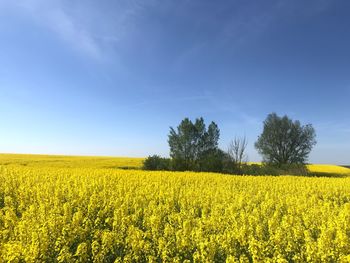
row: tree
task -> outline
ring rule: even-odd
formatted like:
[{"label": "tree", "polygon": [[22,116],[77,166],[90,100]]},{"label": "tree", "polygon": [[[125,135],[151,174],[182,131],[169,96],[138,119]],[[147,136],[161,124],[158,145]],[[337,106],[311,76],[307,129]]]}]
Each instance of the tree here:
[{"label": "tree", "polygon": [[248,142],[247,141],[246,137],[241,137],[243,138],[237,137],[235,137],[234,140],[231,141],[228,148],[228,155],[231,161],[236,168],[241,168],[243,162],[246,162],[247,160],[246,150]]},{"label": "tree", "polygon": [[216,152],[218,151],[218,142],[220,134],[218,126],[213,122],[206,128],[203,118],[196,119],[194,123],[186,117],[177,128],[177,132],[174,128],[170,127],[170,132],[168,137],[168,141],[170,148],[170,155],[172,159],[173,168],[176,170],[194,170],[198,171],[203,170],[203,160],[208,160],[208,156],[211,155],[216,156]]},{"label": "tree", "polygon": [[315,138],[316,136],[315,131],[311,124],[304,125],[302,126],[298,120],[294,121],[288,118],[288,116],[279,117],[276,113],[269,114],[264,122],[263,132],[258,138],[257,142],[255,143],[255,147],[262,156],[264,162],[276,164],[280,166],[286,164],[305,164],[312,149],[316,142]]}]

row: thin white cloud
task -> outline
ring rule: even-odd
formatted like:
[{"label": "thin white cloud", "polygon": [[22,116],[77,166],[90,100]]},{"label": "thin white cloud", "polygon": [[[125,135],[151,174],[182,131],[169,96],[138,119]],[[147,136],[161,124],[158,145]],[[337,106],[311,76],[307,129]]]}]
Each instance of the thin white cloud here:
[{"label": "thin white cloud", "polygon": [[274,0],[266,3],[257,1],[253,4],[250,2],[246,2],[240,6],[239,11],[228,21],[226,23],[219,32],[218,37],[220,44],[228,44],[235,47],[241,46],[251,41],[255,41],[268,30],[273,25],[286,18],[291,19],[316,16],[317,15],[328,9],[332,2],[329,0],[311,0],[307,3],[298,1],[280,0]]},{"label": "thin white cloud", "polygon": [[95,40],[87,28],[78,24],[74,17],[68,15],[63,6],[62,1],[26,0],[21,0],[17,1],[2,1],[0,4],[4,12],[8,7],[18,15],[27,16],[41,26],[48,28],[50,30],[70,46],[75,49],[92,57],[99,58],[101,54],[99,45]]},{"label": "thin white cloud", "polygon": [[[211,38],[206,40],[200,39],[185,50],[175,61],[173,65],[174,69],[180,69],[190,61],[207,50],[213,49],[220,50],[229,46],[231,50],[235,50],[239,51],[245,44],[256,41],[273,25],[280,22],[278,21],[285,18],[293,19],[297,16],[304,17],[311,17],[319,14],[328,9],[333,2],[329,0],[311,0],[307,3],[297,1],[279,0],[266,1],[245,1],[241,2],[237,1],[232,1],[228,4],[217,3],[217,9],[207,13],[201,14],[199,13],[196,21],[198,25],[203,25],[204,30],[206,24],[210,19],[212,25],[215,25],[216,31],[211,33]],[[232,15],[227,17],[225,15],[228,9],[232,9]],[[186,15],[192,16],[191,13]]]},{"label": "thin white cloud", "polygon": [[76,48],[90,55],[95,58],[99,58],[101,55],[101,48],[98,43],[93,37],[89,31],[83,27],[79,27],[75,21],[70,17],[61,9],[52,10],[46,15],[45,19],[49,22],[48,25],[53,31],[60,35],[60,37]]},{"label": "thin white cloud", "polygon": [[[39,24],[48,28],[67,44],[76,50],[97,59],[103,58],[106,50],[113,48],[130,34],[133,29],[137,30],[137,19],[150,7],[168,12],[170,16],[175,12],[179,12],[179,18],[185,16],[192,17],[194,13],[188,13],[190,3],[197,1],[186,1],[181,3],[169,1],[141,0],[98,1],[90,0],[80,1],[62,0],[0,0],[0,12],[6,12],[6,7],[16,11],[20,14],[30,17]],[[234,12],[230,19],[226,20],[224,26],[218,24],[217,33],[213,35],[218,51],[222,45],[240,45],[255,39],[267,29],[271,23],[275,22],[277,18],[283,16],[291,10],[298,9],[289,1],[281,0],[266,4],[243,4]],[[202,40],[190,46],[179,57],[174,66],[179,68],[189,60],[211,46]],[[329,0],[319,0],[322,4],[315,5],[316,1],[312,0],[310,5],[305,6],[309,16],[311,12],[320,12],[328,7]],[[212,19],[214,24],[217,19],[215,14],[205,13],[196,20],[199,27],[206,24],[208,19]],[[217,3],[219,13],[228,7]],[[196,2],[199,7],[200,2]]]},{"label": "thin white cloud", "polygon": [[344,133],[346,133],[344,134],[350,133],[350,126],[347,121],[341,122],[333,121],[319,122],[314,125],[316,129],[321,131],[324,132],[325,132]]},{"label": "thin white cloud", "polygon": [[168,104],[166,105],[172,104],[187,103],[191,102],[206,101],[210,100],[210,96],[206,95],[196,95],[192,96],[172,97],[167,97],[163,99],[151,100],[143,101],[135,104],[129,107],[132,108],[143,107],[151,105],[159,105]]},{"label": "thin white cloud", "polygon": [[43,27],[47,28],[73,49],[81,53],[89,56],[95,59],[103,59],[105,55],[105,50],[107,50],[120,41],[128,31],[128,28],[132,23],[133,18],[142,10],[143,6],[139,0],[129,1],[119,1],[114,7],[113,12],[105,13],[106,10],[101,9],[98,2],[85,1],[83,2],[76,2],[60,0],[24,0],[12,1],[0,0],[0,13],[10,10],[17,15],[29,17],[33,21]]}]

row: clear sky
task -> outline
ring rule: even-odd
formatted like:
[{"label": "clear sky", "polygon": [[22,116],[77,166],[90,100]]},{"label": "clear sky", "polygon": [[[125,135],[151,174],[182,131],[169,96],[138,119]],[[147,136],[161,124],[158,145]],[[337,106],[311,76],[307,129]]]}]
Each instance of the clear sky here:
[{"label": "clear sky", "polygon": [[275,112],[313,125],[316,130],[318,143],[310,157],[310,162],[350,164],[350,1],[346,0],[268,0],[264,1],[222,0],[218,1],[206,0],[61,0],[0,0],[0,152],[127,156],[168,155],[167,137],[170,126],[177,126],[184,117],[194,118],[203,116],[207,123],[215,120],[221,131],[220,146],[225,150],[232,137],[246,135],[249,142],[249,161],[261,160],[253,145],[262,130],[262,123],[268,113]]}]

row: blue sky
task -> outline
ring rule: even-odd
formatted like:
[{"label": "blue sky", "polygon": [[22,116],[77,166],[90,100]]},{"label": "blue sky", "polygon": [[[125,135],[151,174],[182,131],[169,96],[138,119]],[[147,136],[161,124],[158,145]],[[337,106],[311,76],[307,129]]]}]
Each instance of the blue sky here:
[{"label": "blue sky", "polygon": [[196,0],[115,0],[87,1],[57,0],[0,0],[0,121],[0,152],[128,156],[145,156],[156,153],[166,156],[168,152],[167,137],[169,126],[176,126],[185,117],[195,118],[203,116],[207,123],[214,120],[221,130],[220,146],[225,150],[232,137],[245,135],[249,142],[249,161],[261,160],[253,145],[262,130],[262,123],[268,113],[286,114],[305,123],[311,123],[316,130],[318,143],[310,156],[310,161],[317,163],[350,163],[350,15],[350,2],[346,0],[331,1],[325,0],[296,1],[278,0],[257,1],[229,0],[216,1]]}]

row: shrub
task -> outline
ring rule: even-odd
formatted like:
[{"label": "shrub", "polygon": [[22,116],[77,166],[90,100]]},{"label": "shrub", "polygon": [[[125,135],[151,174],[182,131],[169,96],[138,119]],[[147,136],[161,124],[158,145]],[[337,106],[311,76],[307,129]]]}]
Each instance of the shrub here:
[{"label": "shrub", "polygon": [[241,174],[250,175],[272,175],[276,176],[281,175],[307,175],[308,171],[305,165],[299,164],[271,165],[273,164],[270,164],[264,163],[260,165],[256,164],[245,164],[241,166]]},{"label": "shrub", "polygon": [[213,150],[209,150],[203,153],[203,155],[199,158],[198,163],[198,167],[196,167],[196,171],[214,172],[218,172],[220,173],[224,172],[225,161],[227,158],[227,154],[223,151],[219,149],[215,149]]},{"label": "shrub", "polygon": [[171,170],[171,160],[168,158],[163,158],[157,155],[155,155],[147,157],[143,163],[143,169],[146,170]]}]

